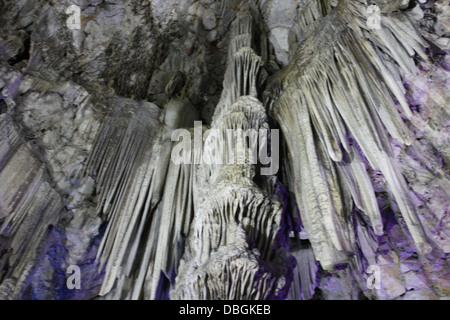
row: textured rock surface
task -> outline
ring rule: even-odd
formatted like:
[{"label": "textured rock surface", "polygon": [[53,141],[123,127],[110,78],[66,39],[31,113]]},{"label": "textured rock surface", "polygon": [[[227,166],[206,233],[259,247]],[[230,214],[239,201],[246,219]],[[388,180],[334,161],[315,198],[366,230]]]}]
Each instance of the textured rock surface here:
[{"label": "textured rock surface", "polygon": [[[281,0],[245,1],[187,0],[145,1],[85,0],[61,1],[23,0],[0,2],[0,299],[447,299],[450,295],[448,256],[450,252],[449,93],[450,48],[449,1]],[[244,157],[244,164],[194,164],[200,156],[214,157],[215,136],[207,129],[216,129],[228,144],[226,129],[282,129],[279,148],[280,170],[269,177],[261,174],[261,167]],[[208,136],[190,155],[193,164],[175,164],[171,159],[173,133],[182,128]],[[73,3],[81,8],[81,30],[68,29],[66,8]],[[66,284],[68,266],[81,267],[81,290],[70,290]],[[370,28],[366,9],[373,1],[380,7],[380,28]],[[368,266],[378,267],[381,286],[370,289]],[[194,120],[204,124],[194,129]],[[229,159],[231,149],[221,155]]]}]

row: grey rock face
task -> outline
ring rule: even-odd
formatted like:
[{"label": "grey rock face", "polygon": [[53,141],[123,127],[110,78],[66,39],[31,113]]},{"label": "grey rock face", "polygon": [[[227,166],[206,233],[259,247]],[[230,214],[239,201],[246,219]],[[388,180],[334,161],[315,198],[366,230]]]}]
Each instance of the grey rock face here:
[{"label": "grey rock face", "polygon": [[[68,28],[67,2],[25,1],[3,1],[0,16],[0,299],[426,299],[449,298],[448,256],[450,252],[449,107],[449,1],[284,0],[232,1],[196,0],[140,1],[93,0],[73,1],[80,9],[80,29]],[[265,175],[268,165],[252,161],[255,155],[234,153],[233,145],[267,147],[271,156],[279,156],[279,170]],[[280,129],[280,141],[274,135],[263,137],[228,136],[227,132]],[[82,288],[74,291],[67,286],[67,269],[76,265],[82,274]],[[181,164],[172,157],[182,144],[174,138],[178,133],[191,148]],[[373,2],[379,10],[366,11]],[[201,161],[221,158],[221,163]]]}]

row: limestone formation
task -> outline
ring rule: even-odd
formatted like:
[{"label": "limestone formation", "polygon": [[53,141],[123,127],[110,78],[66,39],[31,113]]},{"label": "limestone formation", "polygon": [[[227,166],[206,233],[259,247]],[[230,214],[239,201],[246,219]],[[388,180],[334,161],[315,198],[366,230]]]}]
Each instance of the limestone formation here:
[{"label": "limestone formation", "polygon": [[[321,0],[241,0],[59,1],[28,0],[0,2],[0,299],[186,299],[257,300],[280,299],[449,299],[448,257],[450,253],[449,106],[449,1]],[[80,290],[67,285],[68,272],[75,267],[82,274]],[[80,28],[73,28],[66,21],[78,18],[66,10],[72,4],[80,9]]]}]

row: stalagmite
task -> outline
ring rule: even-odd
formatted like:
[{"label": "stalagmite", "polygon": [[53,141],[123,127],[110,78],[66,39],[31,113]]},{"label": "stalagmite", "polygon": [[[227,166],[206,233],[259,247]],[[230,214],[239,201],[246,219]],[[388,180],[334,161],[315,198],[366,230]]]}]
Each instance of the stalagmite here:
[{"label": "stalagmite", "polygon": [[[237,45],[229,52],[230,58],[225,77],[223,94],[213,118],[212,128],[217,128],[219,137],[215,137],[216,141],[223,141],[222,146],[206,141],[203,152],[211,158],[223,157],[223,164],[199,167],[201,171],[208,170],[210,177],[206,187],[210,195],[200,203],[195,213],[184,256],[179,268],[175,286],[170,297],[174,299],[268,299],[284,295],[283,291],[288,284],[287,275],[280,275],[273,262],[274,258],[284,260],[288,271],[290,261],[287,253],[276,247],[274,242],[280,227],[282,211],[279,203],[266,197],[253,181],[256,162],[251,162],[252,154],[246,152],[242,155],[245,146],[252,147],[251,137],[248,143],[241,137],[233,135],[238,130],[257,130],[268,127],[264,108],[257,98],[258,78],[261,73],[262,61],[249,46],[241,48]],[[252,17],[249,9],[240,12],[232,27],[233,43],[237,43],[236,38],[240,39],[251,36],[252,28]],[[213,155],[213,151],[222,148],[223,153]],[[231,129],[233,133],[231,137],[225,132]]]}]

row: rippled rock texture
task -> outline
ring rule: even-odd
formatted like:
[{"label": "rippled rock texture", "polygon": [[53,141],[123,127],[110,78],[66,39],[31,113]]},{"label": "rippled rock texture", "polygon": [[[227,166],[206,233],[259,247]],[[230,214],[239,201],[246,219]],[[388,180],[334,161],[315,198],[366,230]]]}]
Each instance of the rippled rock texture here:
[{"label": "rippled rock texture", "polygon": [[[449,131],[450,1],[282,0],[172,0],[120,1],[114,0],[0,1],[0,299],[449,299],[450,291],[449,255],[450,251],[449,180],[450,135]],[[229,145],[255,147],[264,158],[254,162],[255,154],[235,152]],[[173,160],[185,143],[191,146],[182,163]],[[250,136],[227,134],[244,131],[271,134]]]}]

